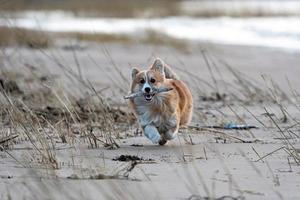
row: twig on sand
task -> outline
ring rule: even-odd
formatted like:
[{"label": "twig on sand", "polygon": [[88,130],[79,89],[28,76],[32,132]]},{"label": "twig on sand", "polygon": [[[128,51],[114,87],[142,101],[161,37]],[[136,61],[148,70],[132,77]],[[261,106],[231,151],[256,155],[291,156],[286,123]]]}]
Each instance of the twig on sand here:
[{"label": "twig on sand", "polygon": [[[160,93],[167,92],[173,90],[173,88],[157,88],[159,89],[154,88],[152,93],[148,93],[151,95]],[[137,97],[142,96],[145,94],[141,91],[138,92],[129,94],[130,95],[124,96],[124,99],[128,99]]]},{"label": "twig on sand", "polygon": [[[259,158],[259,160],[262,160],[262,158],[259,154],[252,145],[252,149]],[[263,160],[262,162],[264,162]],[[256,160],[256,162],[257,162],[257,161]]]},{"label": "twig on sand", "polygon": [[242,139],[235,136],[233,136],[221,131],[209,128],[205,128],[196,126],[193,126],[189,125],[188,128],[193,129],[199,131],[206,131],[214,133],[220,134],[228,138],[234,139],[239,141],[243,143],[251,143],[251,141],[247,141]]},{"label": "twig on sand", "polygon": [[14,139],[18,137],[20,135],[10,135],[12,136],[8,136],[0,139],[0,144],[2,144],[9,141]]},{"label": "twig on sand", "polygon": [[297,149],[295,147],[289,140],[287,136],[285,135],[284,130],[282,130],[278,124],[271,116],[266,108],[264,107],[265,110],[271,120],[275,125],[278,128],[279,132],[284,139],[284,142],[286,146],[287,147],[283,148],[289,155],[290,153],[290,156],[294,158],[295,161],[299,166],[300,162],[300,156]]},{"label": "twig on sand", "polygon": [[215,129],[232,130],[243,130],[258,129],[258,127],[256,126],[249,125],[239,124],[229,123],[224,126],[215,125],[201,126],[197,127],[200,128],[210,128]]},{"label": "twig on sand", "polygon": [[[257,162],[264,159],[265,158],[269,156],[282,149],[285,149],[287,147],[281,147],[277,149],[269,153],[268,153],[265,155],[261,157],[259,155],[259,159],[255,160],[255,162]],[[256,154],[258,155],[257,151]]]},{"label": "twig on sand", "polygon": [[261,124],[266,128],[268,127],[260,120],[248,109],[244,106],[243,105],[241,106],[257,120],[255,121],[257,121]]},{"label": "twig on sand", "polygon": [[2,146],[0,144],[0,151],[4,151],[13,159],[18,163],[25,168],[28,168],[28,166],[27,166],[20,161],[10,153]]},{"label": "twig on sand", "polygon": [[203,148],[204,153],[205,157],[205,160],[209,160],[207,158],[206,150],[204,146]]},{"label": "twig on sand", "polygon": [[116,143],[114,139],[110,138],[109,140],[110,140],[109,142],[105,141],[102,140],[98,138],[90,131],[90,137],[93,137],[91,138],[102,143],[103,145],[104,143],[104,147],[106,147],[110,149],[114,149],[119,148],[121,147]]}]

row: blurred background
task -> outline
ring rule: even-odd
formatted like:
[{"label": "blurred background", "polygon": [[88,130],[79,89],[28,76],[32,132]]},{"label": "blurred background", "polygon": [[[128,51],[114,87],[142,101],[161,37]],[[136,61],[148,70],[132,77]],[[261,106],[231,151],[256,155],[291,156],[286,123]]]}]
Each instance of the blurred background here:
[{"label": "blurred background", "polygon": [[264,46],[296,50],[300,48],[300,2],[285,0],[214,0],[163,0],[159,1],[141,0],[87,0],[83,1],[79,0],[1,0],[0,31],[0,45],[19,44],[33,43],[41,47],[49,45],[50,41],[34,31],[51,33],[52,39],[66,37],[81,40],[104,42],[110,41],[127,42],[160,43],[166,42],[177,44],[173,39],[183,41],[205,41],[226,44]]}]

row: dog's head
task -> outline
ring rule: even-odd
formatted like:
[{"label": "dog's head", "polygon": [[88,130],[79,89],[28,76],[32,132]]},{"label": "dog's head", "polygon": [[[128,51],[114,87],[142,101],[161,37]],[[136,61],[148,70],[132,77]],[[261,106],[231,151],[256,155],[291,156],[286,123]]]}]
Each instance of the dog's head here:
[{"label": "dog's head", "polygon": [[165,80],[164,64],[162,60],[160,59],[156,59],[150,68],[150,69],[142,71],[136,68],[132,69],[132,77],[131,92],[138,92],[140,91],[144,93],[143,98],[148,102],[152,101],[153,97],[156,95],[153,91],[161,86]]}]

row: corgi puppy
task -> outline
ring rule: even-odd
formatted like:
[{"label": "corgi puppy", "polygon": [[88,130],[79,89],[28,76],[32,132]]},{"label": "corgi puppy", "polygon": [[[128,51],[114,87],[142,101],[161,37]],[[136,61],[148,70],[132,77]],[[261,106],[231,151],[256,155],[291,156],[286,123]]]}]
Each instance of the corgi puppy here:
[{"label": "corgi puppy", "polygon": [[[180,126],[186,126],[191,120],[193,109],[193,99],[190,91],[186,84],[178,78],[178,77],[161,59],[157,58],[149,69],[147,70],[132,69],[132,81],[130,91],[132,93],[142,92],[144,95],[129,99],[129,105],[133,111],[145,136],[150,139],[153,143],[163,145],[169,140],[174,139]],[[153,93],[159,88],[171,88],[171,91],[159,93]]]}]

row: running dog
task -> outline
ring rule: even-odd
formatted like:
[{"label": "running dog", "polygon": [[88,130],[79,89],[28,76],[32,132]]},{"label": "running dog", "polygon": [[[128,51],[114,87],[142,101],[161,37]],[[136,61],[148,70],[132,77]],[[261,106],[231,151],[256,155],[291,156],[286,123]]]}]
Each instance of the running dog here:
[{"label": "running dog", "polygon": [[[193,111],[193,99],[190,91],[186,84],[178,78],[178,77],[169,66],[165,64],[161,59],[157,58],[148,70],[140,70],[136,68],[132,69],[132,81],[130,89],[130,93],[138,93],[143,94],[130,99],[129,104],[141,127],[145,136],[151,140],[155,144],[163,145],[169,140],[174,139],[178,131],[179,127],[187,125],[191,120]],[[168,88],[167,92],[155,92],[161,88]]]}]

